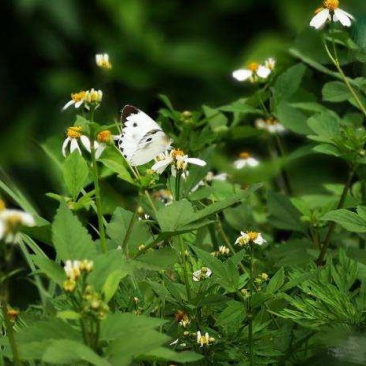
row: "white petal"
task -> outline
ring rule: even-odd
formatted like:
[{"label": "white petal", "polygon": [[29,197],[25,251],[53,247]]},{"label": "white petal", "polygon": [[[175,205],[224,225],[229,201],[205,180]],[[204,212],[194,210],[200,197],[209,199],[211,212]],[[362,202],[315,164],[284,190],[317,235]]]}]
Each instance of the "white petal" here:
[{"label": "white petal", "polygon": [[162,174],[165,169],[171,164],[173,160],[170,157],[163,160],[156,162],[151,168],[151,169],[159,174]]},{"label": "white petal", "polygon": [[212,180],[221,181],[226,181],[228,176],[227,173],[221,173],[212,177]]},{"label": "white petal", "polygon": [[330,15],[329,9],[323,9],[323,10],[316,14],[312,19],[310,23],[310,26],[316,28],[314,29],[318,29],[320,28],[324,25],[327,20],[329,15]]},{"label": "white petal", "polygon": [[29,227],[35,226],[36,223],[33,216],[30,213],[26,212],[20,212],[20,215],[22,220],[22,224]]},{"label": "white petal", "polygon": [[107,145],[103,143],[100,143],[95,152],[95,158],[98,159],[99,159],[101,155],[105,149]]},{"label": "white petal", "polygon": [[258,76],[264,79],[265,79],[271,74],[271,70],[268,68],[264,66],[260,65],[256,73],[257,73]]},{"label": "white petal", "polygon": [[232,74],[233,78],[234,78],[239,81],[244,81],[250,78],[253,74],[253,72],[247,69],[241,69],[234,71]]},{"label": "white petal", "polygon": [[189,158],[185,159],[186,162],[192,164],[200,166],[206,166],[207,163],[204,161],[200,159],[196,158]]},{"label": "white petal", "polygon": [[[83,134],[80,138],[81,142],[85,148],[88,152],[91,152],[91,146],[90,141],[88,137],[84,135]],[[97,147],[96,142],[94,143],[94,147]]]},{"label": "white petal", "polygon": [[76,103],[75,102],[74,100],[70,100],[70,101],[66,103],[64,107],[61,109],[64,110],[68,108],[68,107]]},{"label": "white petal", "polygon": [[80,148],[79,148],[77,139],[71,139],[70,149],[70,153],[71,153],[76,150],[81,154],[82,154]]},{"label": "white petal", "polygon": [[255,244],[261,245],[267,241],[262,237],[263,236],[259,233],[257,237],[254,241]]},{"label": "white petal", "polygon": [[75,103],[75,108],[79,108],[84,102],[84,100],[82,100],[80,101]]},{"label": "white petal", "polygon": [[4,221],[0,221],[0,240],[4,237],[5,231],[5,226],[3,222]]},{"label": "white petal", "polygon": [[71,137],[67,137],[63,143],[62,148],[62,154],[65,158],[66,156],[66,150],[67,146],[71,139],[69,138]]},{"label": "white petal", "polygon": [[255,158],[248,158],[247,160],[247,164],[251,167],[255,167],[259,165],[258,159],[257,161]]},{"label": "white petal", "polygon": [[[344,27],[350,27],[352,23],[351,21],[350,14],[349,14],[339,8],[334,10],[334,14],[335,14],[334,19],[334,21],[336,17]],[[352,15],[351,17],[353,18]]]},{"label": "white petal", "polygon": [[239,160],[234,161],[234,167],[237,169],[241,169],[247,165],[247,159],[237,159]]}]

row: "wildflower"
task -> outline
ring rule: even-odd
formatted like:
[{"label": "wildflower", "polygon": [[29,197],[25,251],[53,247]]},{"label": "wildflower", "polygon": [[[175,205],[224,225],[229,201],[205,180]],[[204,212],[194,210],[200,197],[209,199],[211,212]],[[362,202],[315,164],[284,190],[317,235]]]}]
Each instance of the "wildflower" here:
[{"label": "wildflower", "polygon": [[253,83],[257,82],[260,78],[263,79],[267,79],[273,70],[275,65],[275,59],[271,58],[265,61],[265,65],[261,65],[255,62],[249,64],[247,70],[246,68],[235,70],[232,75],[236,80],[240,81],[244,81],[248,80]]},{"label": "wildflower", "polygon": [[168,205],[173,202],[173,196],[171,192],[169,190],[161,189],[161,190],[154,192],[153,195],[154,198],[161,201],[164,205]]},{"label": "wildflower", "polygon": [[65,104],[65,105],[62,110],[64,110],[73,105],[77,108],[78,108],[84,104],[85,109],[90,109],[90,106],[94,106],[96,109],[102,101],[103,93],[101,90],[95,90],[92,88],[91,90],[85,91],[81,91],[77,93],[72,93],[71,96],[71,100]]},{"label": "wildflower", "polygon": [[164,153],[159,159],[152,167],[151,169],[161,175],[165,169],[171,164],[171,171],[173,176],[176,176],[176,171],[180,172],[185,179],[187,176],[186,172],[188,164],[192,164],[200,166],[205,166],[206,162],[200,159],[196,158],[189,158],[182,150],[178,149],[174,149],[169,153]]},{"label": "wildflower", "polygon": [[78,279],[81,274],[80,263],[81,262],[77,260],[71,261],[72,260],[67,260],[65,263],[64,270],[68,279],[74,280]]},{"label": "wildflower", "polygon": [[346,27],[350,27],[354,18],[352,15],[346,12],[339,8],[339,0],[323,0],[323,6],[315,11],[315,15],[310,22],[310,26],[317,29],[321,28],[327,21],[335,22],[339,21],[342,25]]},{"label": "wildflower", "polygon": [[194,272],[193,273],[193,280],[197,282],[200,281],[205,280],[203,279],[209,278],[212,274],[212,270],[207,267],[202,267],[201,269]]},{"label": "wildflower", "polygon": [[9,317],[12,322],[15,322],[16,319],[19,314],[19,311],[15,309],[11,308],[10,309],[9,307],[7,312]]},{"label": "wildflower", "polygon": [[189,111],[184,111],[183,113],[182,111],[180,118],[180,122],[187,124],[192,124],[193,122],[193,116],[191,112]]},{"label": "wildflower", "polygon": [[207,331],[203,336],[200,331],[197,331],[197,342],[202,348],[205,345],[209,346],[211,344],[216,340],[212,337],[209,337],[209,335]]},{"label": "wildflower", "polygon": [[262,129],[267,131],[268,133],[273,134],[281,133],[286,131],[286,130],[283,125],[279,123],[277,119],[273,117],[270,117],[266,119],[257,119],[255,122],[255,127],[258,129]]},{"label": "wildflower", "polygon": [[224,246],[219,246],[219,250],[217,251],[212,252],[211,255],[216,256],[223,255],[221,256],[226,256],[230,255],[230,249],[228,247]]},{"label": "wildflower", "polygon": [[80,263],[80,271],[85,272],[91,272],[93,269],[94,264],[93,261],[86,260],[82,260]]},{"label": "wildflower", "polygon": [[3,209],[0,212],[0,240],[4,239],[3,240],[7,243],[18,243],[21,239],[19,232],[22,226],[32,227],[36,225],[34,218],[30,213],[15,209],[6,209],[4,203],[2,202]]},{"label": "wildflower", "polygon": [[111,69],[112,67],[112,66],[109,60],[109,55],[107,54],[96,54],[95,58],[97,66],[104,69]]},{"label": "wildflower", "polygon": [[235,244],[237,244],[242,247],[250,243],[255,243],[253,244],[261,245],[267,241],[262,237],[261,233],[255,232],[241,232],[241,236],[240,236],[236,239]]},{"label": "wildflower", "polygon": [[[90,141],[88,137],[82,134],[82,127],[74,126],[68,128],[66,133],[67,137],[64,141],[62,147],[62,153],[65,158],[66,156],[66,150],[69,144],[70,144],[70,153],[71,153],[76,150],[81,154],[82,154],[79,144],[79,140],[85,148],[90,154],[91,150],[91,146]],[[98,146],[98,142],[94,142],[94,146],[97,150]]]},{"label": "wildflower", "polygon": [[138,251],[143,251],[145,249],[145,245],[143,244],[142,244],[138,246]]},{"label": "wildflower", "polygon": [[175,317],[176,321],[184,328],[185,328],[190,324],[190,320],[186,312],[181,310],[180,310],[176,312]]},{"label": "wildflower", "polygon": [[242,291],[240,291],[244,297],[246,299],[250,298],[251,294],[250,296],[250,291],[244,288],[242,289],[240,290]]},{"label": "wildflower", "polygon": [[67,279],[63,284],[63,288],[65,292],[74,292],[74,291],[76,287],[76,281],[73,279]]},{"label": "wildflower", "polygon": [[241,169],[244,167],[255,167],[259,165],[259,161],[251,156],[250,154],[246,152],[243,152],[239,154],[239,159],[234,162],[234,165],[236,169]]},{"label": "wildflower", "polygon": [[95,141],[95,148],[96,146],[95,153],[95,158],[98,159],[100,157],[107,146],[108,145],[112,144],[114,140],[114,138],[109,130],[104,130],[100,132],[99,132],[97,136],[97,144]]}]

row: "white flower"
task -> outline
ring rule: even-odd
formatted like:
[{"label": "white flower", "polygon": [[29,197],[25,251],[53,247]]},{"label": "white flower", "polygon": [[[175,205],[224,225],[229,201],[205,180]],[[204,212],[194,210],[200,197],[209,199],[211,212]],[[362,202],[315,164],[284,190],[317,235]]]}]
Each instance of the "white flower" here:
[{"label": "white flower", "polygon": [[81,273],[80,265],[80,261],[76,260],[72,261],[70,260],[66,260],[64,267],[64,270],[68,279],[76,280],[80,275]]},{"label": "white flower", "polygon": [[257,119],[255,122],[255,127],[258,129],[266,130],[268,133],[273,134],[278,134],[282,133],[286,131],[285,127],[281,124],[279,122],[276,118],[272,117],[265,119]]},{"label": "white flower", "polygon": [[209,346],[209,345],[215,341],[215,339],[214,338],[209,336],[208,332],[206,332],[203,336],[200,331],[197,331],[197,342],[202,348],[205,345]]},{"label": "white flower", "polygon": [[249,153],[245,152],[241,153],[240,152],[239,159],[233,162],[236,169],[241,169],[244,167],[255,167],[259,165],[259,161],[251,156]]},{"label": "white flower", "polygon": [[[81,150],[79,146],[79,142],[83,143],[82,144],[89,153],[91,152],[91,146],[89,138],[81,133],[82,132],[82,128],[77,126],[72,126],[74,127],[69,127],[67,130],[67,137],[64,141],[62,147],[62,153],[65,158],[66,156],[66,150],[69,144],[70,146],[70,153],[71,153],[76,150],[81,154],[82,154]],[[96,150],[97,152],[98,150],[98,143],[94,141],[94,146]],[[100,152],[99,156],[102,153]]]},{"label": "white flower", "polygon": [[197,183],[197,185],[192,188],[191,192],[195,192],[199,187],[204,186],[209,182],[216,181],[226,181],[228,176],[227,173],[221,173],[216,175],[212,172],[208,172],[205,178]]},{"label": "white flower", "polygon": [[7,209],[3,208],[5,209],[0,210],[0,240],[4,239],[5,243],[18,243],[21,239],[19,231],[21,228],[21,226],[33,227],[36,223],[33,216],[30,213],[15,209]]},{"label": "white flower", "polygon": [[260,79],[258,78],[264,79],[268,78],[272,71],[272,69],[271,69],[265,65],[261,65],[257,63],[251,63],[246,70],[245,68],[236,70],[232,73],[233,78],[234,78],[239,81],[244,81],[248,80],[253,83],[258,81]]},{"label": "white flower", "polygon": [[342,25],[346,27],[350,27],[354,18],[352,15],[346,12],[339,8],[339,0],[324,0],[323,3],[323,7],[317,10],[315,15],[310,22],[310,26],[316,29],[318,29],[325,25],[328,20],[335,22],[339,21]]},{"label": "white flower", "polygon": [[193,273],[193,280],[196,282],[201,281],[205,279],[210,277],[212,274],[212,270],[207,267],[202,267],[201,269],[194,272]]},{"label": "white flower", "polygon": [[252,242],[253,243],[259,245],[261,245],[267,241],[263,238],[261,233],[255,232],[242,232],[241,230],[240,236],[236,239],[235,244],[237,244],[240,246],[244,246]]},{"label": "white flower", "polygon": [[100,159],[99,158],[105,149],[108,145],[113,144],[113,141],[120,138],[120,136],[113,136],[109,130],[104,130],[100,132],[99,132],[97,136],[97,141],[99,142],[95,142],[95,155],[96,159]]},{"label": "white flower", "polygon": [[187,154],[186,156],[183,151],[178,149],[173,149],[170,153],[166,152],[159,157],[157,162],[153,165],[151,169],[161,175],[170,164],[171,166],[172,175],[175,176],[177,171],[182,172],[183,179],[187,177],[186,171],[188,164],[192,164],[200,166],[205,166],[206,162],[200,159],[196,158],[189,158]]},{"label": "white flower", "polygon": [[109,55],[107,54],[96,54],[95,59],[96,59],[96,63],[98,67],[106,69],[111,69],[112,67],[112,66],[109,60]]},{"label": "white flower", "polygon": [[84,107],[89,110],[91,105],[95,106],[96,109],[102,101],[103,93],[101,90],[96,90],[92,89],[88,91],[81,91],[77,93],[72,93],[71,96],[71,100],[65,104],[65,105],[62,110],[64,110],[73,105],[77,108],[78,108],[84,104]]},{"label": "white flower", "polygon": [[270,70],[274,70],[274,69],[276,65],[276,60],[274,58],[270,58],[266,60],[265,61],[265,67]]}]

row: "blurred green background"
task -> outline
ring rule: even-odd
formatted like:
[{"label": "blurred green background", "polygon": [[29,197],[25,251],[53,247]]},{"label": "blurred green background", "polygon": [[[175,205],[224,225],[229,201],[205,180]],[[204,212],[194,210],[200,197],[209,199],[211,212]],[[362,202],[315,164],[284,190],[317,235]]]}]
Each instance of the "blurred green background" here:
[{"label": "blurred green background", "polygon": [[[49,161],[40,147],[41,143],[53,135],[64,138],[65,129],[74,122],[75,111],[71,108],[61,113],[61,108],[70,99],[70,93],[93,87],[104,91],[103,109],[98,114],[99,122],[110,122],[117,118],[119,110],[127,103],[138,106],[154,117],[161,106],[158,94],[167,94],[177,109],[192,110],[203,104],[214,106],[226,104],[250,92],[254,86],[237,83],[231,77],[231,71],[256,58],[260,61],[270,56],[277,57],[282,68],[296,61],[287,53],[298,37],[315,32],[308,25],[315,9],[321,5],[321,1],[297,0],[185,0],[78,0],[13,0],[2,1],[0,14],[2,49],[0,60],[1,109],[0,162],[3,176],[8,175],[36,201],[53,188],[54,183],[49,168]],[[94,55],[101,52],[109,53],[114,67],[109,73],[95,67]],[[366,13],[365,0],[341,1],[341,6],[356,16]],[[306,46],[311,50],[312,44]]]}]

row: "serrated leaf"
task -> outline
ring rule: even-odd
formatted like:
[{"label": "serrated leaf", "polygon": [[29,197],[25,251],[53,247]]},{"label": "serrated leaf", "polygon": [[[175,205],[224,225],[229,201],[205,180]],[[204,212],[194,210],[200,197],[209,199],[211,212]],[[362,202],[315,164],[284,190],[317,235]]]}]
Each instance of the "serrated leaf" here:
[{"label": "serrated leaf", "polygon": [[324,101],[333,102],[342,102],[347,100],[351,98],[352,96],[349,90],[345,84],[341,82],[336,81],[332,81],[325,84],[322,90],[323,99]]},{"label": "serrated leaf", "polygon": [[329,212],[322,217],[323,220],[329,221],[333,221],[339,224],[346,229],[352,232],[362,233],[366,233],[366,220],[360,216],[355,213],[345,209],[341,209],[335,210]]}]

